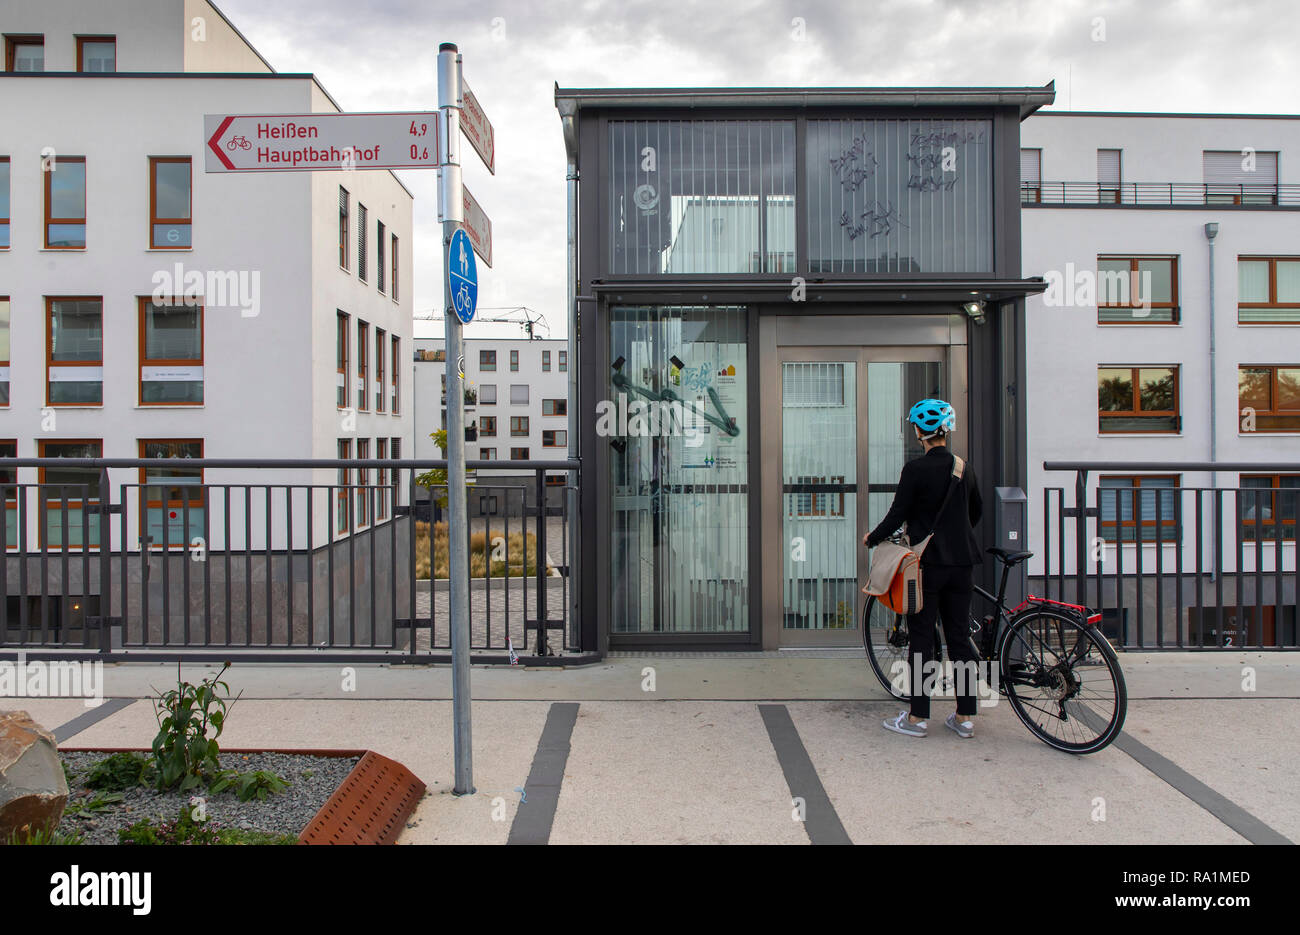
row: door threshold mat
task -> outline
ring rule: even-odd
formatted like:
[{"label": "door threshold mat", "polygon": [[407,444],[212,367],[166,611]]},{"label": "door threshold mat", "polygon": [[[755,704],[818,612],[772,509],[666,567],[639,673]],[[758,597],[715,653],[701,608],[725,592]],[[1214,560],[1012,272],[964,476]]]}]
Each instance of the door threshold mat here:
[{"label": "door threshold mat", "polygon": [[369,750],[299,835],[299,843],[310,845],[394,844],[403,829],[405,822],[424,794],[427,785],[400,763]]}]

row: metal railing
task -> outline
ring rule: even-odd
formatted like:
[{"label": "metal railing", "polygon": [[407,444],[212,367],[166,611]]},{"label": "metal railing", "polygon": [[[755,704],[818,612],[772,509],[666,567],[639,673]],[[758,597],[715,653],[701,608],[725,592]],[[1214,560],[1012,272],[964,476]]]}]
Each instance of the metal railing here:
[{"label": "metal railing", "polygon": [[[416,479],[447,462],[388,459],[158,459],[6,458],[0,462],[5,544],[0,562],[0,651],[25,650],[32,656],[97,654],[106,658],[384,661],[422,663],[447,661],[450,648],[446,527],[422,516],[447,497],[446,485],[422,486]],[[471,480],[469,522],[471,648],[474,662],[508,661],[512,652],[530,662],[570,661],[582,651],[580,622],[568,576],[569,539],[578,529],[564,492],[579,468],[577,461],[467,461],[467,469],[509,470],[521,479]]]},{"label": "metal railing", "polygon": [[[1041,536],[1029,569],[1030,590],[1041,596],[1083,604],[1101,612],[1108,637],[1126,649],[1259,650],[1300,648],[1297,638],[1296,520],[1300,488],[1181,486],[1183,473],[1276,475],[1296,474],[1295,464],[1172,462],[1045,462],[1044,470],[1074,472],[1073,492],[1061,487],[1044,488]],[[1139,480],[1139,486],[1089,485],[1089,475],[1098,473]],[[1140,486],[1143,478],[1162,484]]]},{"label": "metal railing", "polygon": [[1021,206],[1055,205],[1140,206],[1191,206],[1259,208],[1264,207],[1300,207],[1300,184],[1246,184],[1151,182],[1102,183],[1095,182],[1046,181],[1021,184]]}]

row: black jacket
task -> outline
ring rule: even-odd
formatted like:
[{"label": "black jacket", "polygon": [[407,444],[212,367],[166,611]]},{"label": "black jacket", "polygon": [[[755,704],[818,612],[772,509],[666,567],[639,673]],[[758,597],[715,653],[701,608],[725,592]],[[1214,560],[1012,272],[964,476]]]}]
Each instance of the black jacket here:
[{"label": "black jacket", "polygon": [[[874,547],[894,533],[906,522],[910,541],[916,544],[929,533],[949,485],[953,466],[953,457],[946,446],[936,446],[920,457],[907,462],[902,470],[896,495],[886,516],[869,535],[868,546]],[[982,517],[982,501],[973,471],[968,461],[961,479],[922,558],[922,565],[974,565],[982,562],[981,552],[972,528]]]}]

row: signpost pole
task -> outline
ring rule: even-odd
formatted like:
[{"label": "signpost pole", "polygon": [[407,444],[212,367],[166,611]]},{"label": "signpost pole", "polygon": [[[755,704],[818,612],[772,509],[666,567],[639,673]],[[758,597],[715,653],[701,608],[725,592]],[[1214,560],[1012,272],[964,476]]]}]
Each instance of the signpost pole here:
[{"label": "signpost pole", "polygon": [[440,44],[437,67],[439,109],[441,113],[439,207],[443,230],[447,416],[447,456],[449,613],[452,671],[454,742],[454,795],[474,794],[472,775],[470,629],[468,614],[467,494],[465,466],[465,451],[462,324],[455,310],[449,276],[444,273],[452,268],[451,241],[463,217],[462,177],[459,156],[460,138],[459,125],[461,89],[460,57],[455,43]]}]

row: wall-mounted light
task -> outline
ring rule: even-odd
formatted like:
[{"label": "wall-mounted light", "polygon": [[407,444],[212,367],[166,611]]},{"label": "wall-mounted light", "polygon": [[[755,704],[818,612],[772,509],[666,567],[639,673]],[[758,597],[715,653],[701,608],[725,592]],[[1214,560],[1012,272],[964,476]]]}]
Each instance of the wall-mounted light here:
[{"label": "wall-mounted light", "polygon": [[985,323],[984,307],[984,303],[978,301],[968,302],[963,304],[962,309],[973,321],[977,325],[981,325]]}]

